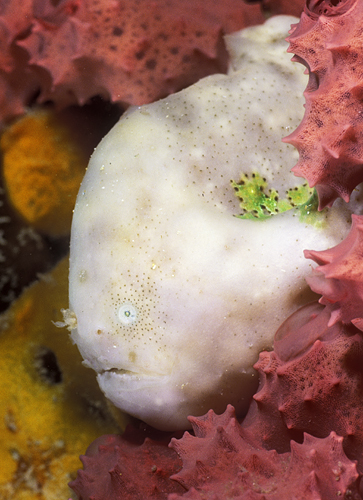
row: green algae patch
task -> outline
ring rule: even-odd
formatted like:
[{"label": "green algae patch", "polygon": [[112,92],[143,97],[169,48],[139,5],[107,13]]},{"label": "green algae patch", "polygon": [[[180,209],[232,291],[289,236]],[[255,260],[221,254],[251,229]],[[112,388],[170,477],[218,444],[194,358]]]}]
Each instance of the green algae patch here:
[{"label": "green algae patch", "polygon": [[298,213],[300,222],[307,224],[312,225],[318,228],[322,228],[326,226],[327,213],[327,209],[320,211],[318,210],[319,202],[317,191],[314,189],[312,194],[309,199],[305,202],[300,204],[297,208]]},{"label": "green algae patch", "polygon": [[274,189],[269,187],[266,179],[256,172],[250,175],[246,174],[241,174],[241,179],[237,182],[232,179],[231,185],[240,201],[240,207],[242,212],[236,216],[245,219],[265,219],[277,213],[280,213],[308,202],[313,194],[313,190],[306,184],[302,185],[286,190],[283,197]]}]

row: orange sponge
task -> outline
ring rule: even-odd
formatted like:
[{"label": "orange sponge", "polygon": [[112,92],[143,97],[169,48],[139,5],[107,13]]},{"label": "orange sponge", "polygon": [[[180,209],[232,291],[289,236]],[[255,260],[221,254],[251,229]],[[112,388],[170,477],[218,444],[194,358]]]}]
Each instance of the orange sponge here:
[{"label": "orange sponge", "polygon": [[87,156],[80,146],[74,141],[68,128],[60,122],[55,114],[48,110],[37,110],[24,116],[4,131],[0,143],[3,155],[3,174],[9,200],[21,216],[33,227],[39,231],[51,236],[62,236],[69,233],[74,203],[88,160]]}]

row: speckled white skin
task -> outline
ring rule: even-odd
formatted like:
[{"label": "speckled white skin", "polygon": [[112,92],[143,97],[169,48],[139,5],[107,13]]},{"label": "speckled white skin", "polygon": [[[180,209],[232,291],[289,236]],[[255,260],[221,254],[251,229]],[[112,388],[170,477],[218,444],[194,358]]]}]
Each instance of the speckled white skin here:
[{"label": "speckled white skin", "polygon": [[251,28],[227,38],[234,58],[230,75],[209,77],[172,97],[128,112],[103,140],[93,155],[77,199],[72,228],[70,271],[70,308],[76,315],[78,327],[71,332],[87,364],[95,370],[102,390],[115,405],[154,426],[166,430],[188,428],[187,415],[202,415],[211,408],[220,413],[229,402],[241,413],[246,410],[257,383],[253,365],[262,349],[271,348],[275,330],[286,317],[307,300],[308,289],[304,278],[312,267],[301,251],[306,248],[323,249],[338,243],[349,231],[348,214],[333,207],[328,213],[329,223],[322,229],[300,222],[298,212],[294,209],[264,221],[241,220],[232,215],[240,213],[239,203],[230,185],[230,179],[238,180],[241,173],[257,171],[269,180],[271,186],[280,191],[303,182],[289,172],[298,156],[291,146],[281,143],[281,137],[297,126],[303,113],[303,93],[306,83],[300,67],[291,63],[283,40],[294,18],[282,17],[270,19],[263,27]]}]

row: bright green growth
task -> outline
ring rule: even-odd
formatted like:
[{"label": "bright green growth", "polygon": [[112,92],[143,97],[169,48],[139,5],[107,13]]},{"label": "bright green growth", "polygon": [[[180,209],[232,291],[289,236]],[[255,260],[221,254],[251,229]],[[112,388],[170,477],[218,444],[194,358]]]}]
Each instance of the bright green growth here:
[{"label": "bright green growth", "polygon": [[276,213],[280,213],[307,202],[314,191],[306,184],[287,190],[283,199],[276,190],[268,188],[266,179],[262,177],[257,172],[251,175],[243,174],[239,182],[231,181],[231,184],[235,191],[236,195],[239,199],[242,212],[238,217],[245,219],[265,219]]},{"label": "bright green growth", "polygon": [[318,211],[319,201],[317,191],[314,189],[312,194],[308,200],[297,207],[300,217],[300,221],[321,228],[325,225],[326,221],[326,215],[327,209],[321,210],[323,211]]}]

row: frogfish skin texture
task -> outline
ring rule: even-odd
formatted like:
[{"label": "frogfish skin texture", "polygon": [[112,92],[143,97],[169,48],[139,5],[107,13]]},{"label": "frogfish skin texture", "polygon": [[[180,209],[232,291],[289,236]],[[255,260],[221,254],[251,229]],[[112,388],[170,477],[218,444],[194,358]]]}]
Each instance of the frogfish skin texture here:
[{"label": "frogfish skin texture", "polygon": [[299,23],[292,26],[288,40],[290,44],[288,51],[296,55],[292,59],[305,65],[309,74],[309,81],[305,92],[306,108],[304,117],[298,128],[284,140],[298,148],[300,156],[298,163],[293,169],[294,173],[307,179],[310,186],[315,186],[319,194],[320,208],[331,205],[338,196],[348,201],[352,191],[363,179],[363,123],[362,114],[363,78],[362,74],[363,48],[362,42],[363,4],[360,0],[322,1],[311,0],[307,2]]}]

